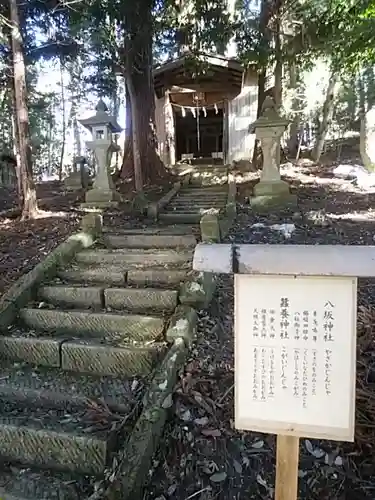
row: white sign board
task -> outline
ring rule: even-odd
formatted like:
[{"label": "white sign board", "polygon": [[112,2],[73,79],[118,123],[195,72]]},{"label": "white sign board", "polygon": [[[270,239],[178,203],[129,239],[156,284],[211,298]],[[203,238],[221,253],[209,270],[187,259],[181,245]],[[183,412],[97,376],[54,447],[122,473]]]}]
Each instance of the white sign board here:
[{"label": "white sign board", "polygon": [[235,424],[238,429],[270,433],[339,440],[354,441],[356,344],[356,305],[357,279],[348,277],[306,277],[251,275],[235,274]]}]

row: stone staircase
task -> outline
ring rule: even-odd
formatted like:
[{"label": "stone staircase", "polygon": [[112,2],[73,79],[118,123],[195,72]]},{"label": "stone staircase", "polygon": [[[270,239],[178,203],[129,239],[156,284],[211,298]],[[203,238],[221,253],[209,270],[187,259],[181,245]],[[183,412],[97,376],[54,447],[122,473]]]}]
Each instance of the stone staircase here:
[{"label": "stone staircase", "polygon": [[168,223],[182,223],[199,224],[202,216],[208,213],[221,216],[226,205],[228,197],[228,184],[220,184],[212,187],[206,187],[199,185],[193,185],[183,186],[176,195],[159,215],[159,220]]},{"label": "stone staircase", "polygon": [[[207,275],[198,275],[192,271],[193,250],[199,238],[196,230],[203,211],[213,207],[224,208],[227,198],[227,185],[218,188],[184,187],[159,216],[158,221],[140,228],[116,229],[105,228],[93,246],[79,251],[69,264],[60,264],[50,279],[42,281],[18,304],[16,318],[13,322],[0,320],[2,327],[0,338],[1,367],[0,372],[0,500],[43,499],[73,500],[98,495],[97,489],[111,483],[110,476],[120,456],[127,458],[129,474],[120,471],[130,485],[122,487],[119,498],[137,500],[138,496],[133,494],[134,483],[144,480],[147,469],[138,477],[138,468],[145,467],[142,453],[150,453],[156,425],[160,435],[166,410],[157,422],[158,408],[167,408],[165,390],[172,392],[177,370],[174,364],[180,352],[176,342],[182,342],[185,350],[193,335],[197,318],[195,309],[207,305],[214,291],[214,277]],[[175,214],[181,224],[173,225]],[[0,311],[9,308],[3,301]]]},{"label": "stone staircase", "polygon": [[[171,226],[118,232],[106,232],[94,247],[77,253],[74,261],[68,267],[59,269],[54,279],[38,288],[35,298],[19,310],[18,319],[0,338],[0,351],[2,355],[2,370],[0,376],[0,397],[3,403],[0,412],[0,457],[6,462],[20,465],[0,474],[0,498],[77,498],[83,495],[84,483],[73,474],[102,476],[111,463],[111,459],[125,441],[138,414],[136,410],[153,370],[168,350],[167,333],[182,306],[178,307],[181,284],[192,279],[191,260],[197,240],[189,227],[180,228]],[[56,471],[56,476],[24,468],[34,467]],[[68,479],[61,475],[61,471],[73,473]],[[124,420],[133,412],[133,417],[123,425]]]}]

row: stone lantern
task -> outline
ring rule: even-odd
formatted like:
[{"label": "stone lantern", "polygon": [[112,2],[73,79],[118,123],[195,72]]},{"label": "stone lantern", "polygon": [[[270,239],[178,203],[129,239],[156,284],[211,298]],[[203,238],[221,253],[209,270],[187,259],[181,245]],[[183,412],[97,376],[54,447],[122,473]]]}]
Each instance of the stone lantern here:
[{"label": "stone lantern", "polygon": [[253,196],[250,201],[251,205],[261,207],[295,203],[296,197],[290,193],[289,184],[281,179],[279,168],[279,148],[281,138],[289,123],[287,119],[280,116],[276,108],[274,100],[268,96],[264,101],[260,117],[250,125],[249,132],[256,134],[256,138],[260,140],[263,156],[263,168],[261,174],[260,180],[254,187],[254,191]]},{"label": "stone lantern", "polygon": [[104,102],[100,99],[96,107],[96,115],[78,121],[92,133],[92,141],[87,142],[87,147],[93,151],[97,162],[97,173],[92,188],[86,192],[85,205],[94,208],[104,208],[112,206],[116,206],[120,198],[119,193],[116,192],[109,170],[109,163],[113,152],[117,151],[120,148],[114,142],[112,138],[112,134],[121,132],[122,129],[117,122],[115,118],[107,113],[108,109]]}]

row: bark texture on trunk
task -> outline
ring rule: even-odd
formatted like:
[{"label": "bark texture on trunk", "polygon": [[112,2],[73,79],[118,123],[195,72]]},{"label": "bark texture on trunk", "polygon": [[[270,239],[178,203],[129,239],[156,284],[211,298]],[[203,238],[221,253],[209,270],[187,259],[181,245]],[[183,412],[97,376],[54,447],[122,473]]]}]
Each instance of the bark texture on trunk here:
[{"label": "bark texture on trunk", "polygon": [[26,72],[23,49],[23,43],[19,25],[19,18],[17,0],[9,0],[10,14],[10,18],[12,26],[11,31],[14,81],[15,109],[18,137],[20,168],[20,174],[23,198],[22,217],[23,219],[35,217],[38,211],[36,195],[36,188],[33,178],[29,128],[29,120],[27,104]]},{"label": "bark texture on trunk", "polygon": [[333,116],[334,108],[334,101],[336,90],[336,85],[338,81],[339,77],[337,72],[333,71],[330,76],[327,89],[326,96],[323,107],[322,113],[322,117],[320,122],[315,144],[312,154],[312,159],[317,162],[319,161],[323,151],[324,145],[331,121]]},{"label": "bark texture on trunk", "polygon": [[289,128],[288,149],[289,153],[295,157],[297,156],[299,147],[299,134],[301,125],[300,114],[300,107],[299,98],[297,94],[298,90],[298,71],[297,66],[295,60],[291,60],[289,66],[289,87],[293,93],[292,108],[292,121]]},{"label": "bark texture on trunk", "polygon": [[60,57],[60,77],[61,93],[62,115],[62,140],[59,163],[58,174],[59,181],[61,182],[63,173],[64,159],[65,153],[66,131],[66,113],[65,94],[64,71],[62,60]]},{"label": "bark texture on trunk", "polygon": [[[269,30],[270,14],[271,14],[269,0],[262,0],[259,22],[259,30],[261,38],[260,47],[260,55],[261,62],[258,69],[258,93],[257,114],[257,118],[259,118],[265,97],[268,61],[268,55],[270,47],[270,28]],[[255,168],[262,163],[262,157],[260,145],[260,141],[256,138],[254,145],[252,163]]]},{"label": "bark texture on trunk", "polygon": [[[158,154],[155,120],[155,105],[152,72],[152,46],[153,24],[152,14],[153,0],[139,0],[134,8],[125,15],[126,33],[124,44],[124,63],[126,83],[129,94],[132,124],[132,148],[134,180],[136,184],[136,190],[140,190],[140,183],[145,184],[154,183],[166,175],[166,169]],[[124,173],[128,177],[126,169]]]}]

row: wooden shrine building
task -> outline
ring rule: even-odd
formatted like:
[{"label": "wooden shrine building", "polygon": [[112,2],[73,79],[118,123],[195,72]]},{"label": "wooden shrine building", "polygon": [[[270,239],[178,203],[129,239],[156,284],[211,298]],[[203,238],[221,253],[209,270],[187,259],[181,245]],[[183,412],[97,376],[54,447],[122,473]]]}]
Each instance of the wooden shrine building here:
[{"label": "wooden shrine building", "polygon": [[242,66],[238,61],[220,56],[203,55],[193,60],[186,55],[175,60],[165,63],[154,70],[153,75],[154,79],[156,128],[159,145],[159,152],[164,162],[169,165],[186,160],[196,163],[230,163],[234,160],[251,159],[255,137],[248,132],[249,124],[256,120],[258,86],[256,69],[252,67],[245,72]]}]

